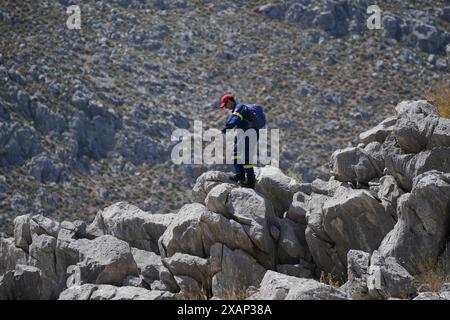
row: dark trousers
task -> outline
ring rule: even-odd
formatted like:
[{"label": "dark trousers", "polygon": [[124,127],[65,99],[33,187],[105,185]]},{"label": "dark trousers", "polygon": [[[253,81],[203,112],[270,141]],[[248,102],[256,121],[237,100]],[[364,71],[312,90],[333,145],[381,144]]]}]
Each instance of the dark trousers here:
[{"label": "dark trousers", "polygon": [[[251,153],[255,153],[254,155],[256,160],[257,149],[257,145],[251,148],[250,144],[249,137],[235,137],[234,141],[233,156],[234,167],[235,173],[243,177],[247,176],[247,181],[255,181],[255,176],[254,167],[251,163]],[[243,165],[239,158],[240,156],[238,150],[238,146],[240,142],[245,143],[244,149],[245,151],[245,160]],[[259,132],[260,131],[256,130],[256,135],[257,139],[256,142],[260,141],[259,140]],[[245,139],[245,142],[241,140],[239,139]]]}]

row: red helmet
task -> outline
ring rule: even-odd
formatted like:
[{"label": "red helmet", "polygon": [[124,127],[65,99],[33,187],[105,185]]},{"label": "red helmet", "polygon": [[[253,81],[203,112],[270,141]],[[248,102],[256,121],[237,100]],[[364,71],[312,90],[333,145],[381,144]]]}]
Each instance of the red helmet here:
[{"label": "red helmet", "polygon": [[220,108],[224,108],[225,104],[229,101],[231,100],[234,101],[234,97],[230,94],[228,94],[224,95],[221,99],[220,104]]}]

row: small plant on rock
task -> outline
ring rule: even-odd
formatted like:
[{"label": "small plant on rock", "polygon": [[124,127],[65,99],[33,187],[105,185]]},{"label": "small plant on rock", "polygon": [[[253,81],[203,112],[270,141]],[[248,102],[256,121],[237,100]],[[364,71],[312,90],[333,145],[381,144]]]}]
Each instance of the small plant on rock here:
[{"label": "small plant on rock", "polygon": [[330,286],[338,288],[340,287],[340,283],[338,279],[330,273],[326,274],[323,270],[321,273],[320,280],[320,282]]}]

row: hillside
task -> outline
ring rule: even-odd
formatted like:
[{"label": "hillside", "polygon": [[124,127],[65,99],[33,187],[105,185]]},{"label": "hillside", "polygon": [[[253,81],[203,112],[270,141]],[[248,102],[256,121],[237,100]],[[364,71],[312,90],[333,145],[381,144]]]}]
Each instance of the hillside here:
[{"label": "hillside", "polygon": [[175,128],[191,128],[194,120],[201,120],[211,127],[221,127],[227,116],[216,109],[219,97],[225,92],[233,92],[241,102],[258,102],[266,108],[271,128],[280,128],[282,135],[281,169],[308,182],[318,177],[329,178],[328,158],[335,149],[357,144],[355,134],[377,124],[389,114],[399,100],[421,98],[438,85],[449,85],[445,46],[449,39],[449,3],[445,1],[380,1],[386,23],[384,30],[366,30],[365,24],[366,1],[283,1],[269,6],[265,1],[212,1],[154,0],[83,1],[81,5],[82,30],[68,30],[66,8],[77,1],[21,1],[3,0],[0,13],[0,230],[12,234],[12,219],[19,214],[42,214],[57,220],[93,219],[96,212],[113,202],[128,201],[147,211],[158,213],[174,212],[193,199],[189,191],[199,174],[209,169],[203,166],[175,166],[170,162],[171,134]]}]

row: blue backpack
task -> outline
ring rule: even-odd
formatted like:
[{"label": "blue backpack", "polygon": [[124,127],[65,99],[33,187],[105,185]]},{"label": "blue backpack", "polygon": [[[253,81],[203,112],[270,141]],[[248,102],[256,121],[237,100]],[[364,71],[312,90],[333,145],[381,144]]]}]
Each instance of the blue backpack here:
[{"label": "blue backpack", "polygon": [[248,120],[249,123],[248,128],[261,129],[266,125],[266,120],[264,112],[261,106],[254,104],[250,104],[245,106],[247,107],[250,112],[249,112],[251,115],[251,119]]}]

